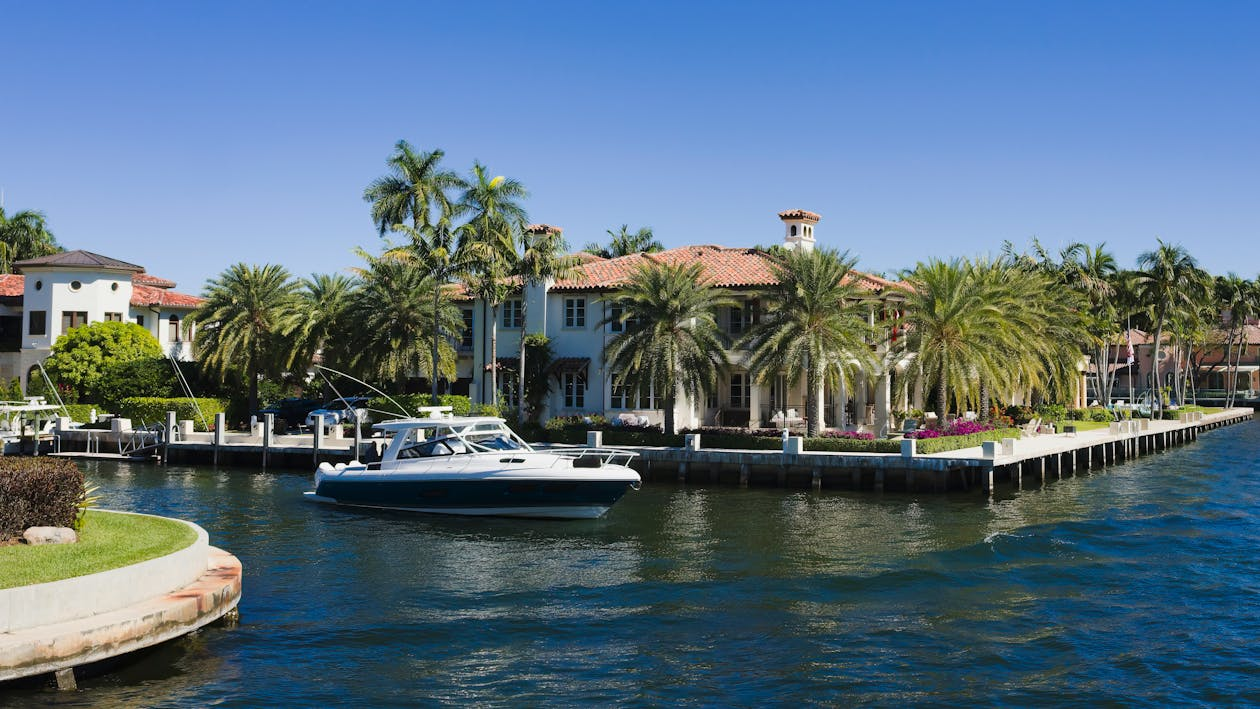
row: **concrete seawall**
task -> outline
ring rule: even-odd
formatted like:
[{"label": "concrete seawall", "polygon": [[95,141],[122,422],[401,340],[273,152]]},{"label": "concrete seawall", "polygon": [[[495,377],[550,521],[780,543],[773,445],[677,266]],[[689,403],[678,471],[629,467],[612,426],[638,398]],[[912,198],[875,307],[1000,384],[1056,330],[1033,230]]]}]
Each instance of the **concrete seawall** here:
[{"label": "concrete seawall", "polygon": [[122,655],[187,634],[232,612],[240,601],[242,572],[240,562],[233,555],[209,545],[205,530],[184,521],[197,531],[197,538],[192,545],[168,555],[113,570],[54,582],[0,590],[0,674],[0,681],[54,673],[61,688],[73,688],[75,667]]}]

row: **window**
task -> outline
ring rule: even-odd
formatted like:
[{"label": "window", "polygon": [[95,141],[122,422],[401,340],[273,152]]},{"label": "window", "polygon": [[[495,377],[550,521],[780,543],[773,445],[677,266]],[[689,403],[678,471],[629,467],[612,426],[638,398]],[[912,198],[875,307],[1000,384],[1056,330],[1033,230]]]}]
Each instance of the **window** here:
[{"label": "window", "polygon": [[461,349],[471,349],[473,345],[473,326],[474,328],[473,311],[470,307],[466,309],[462,309],[463,327],[460,338],[459,345]]},{"label": "window", "polygon": [[180,322],[178,316],[172,315],[168,317],[169,329],[169,342],[180,342]]},{"label": "window", "polygon": [[795,225],[791,225],[790,230],[790,235],[793,236],[797,236],[797,226]]},{"label": "window", "polygon": [[745,327],[744,310],[739,307],[729,307],[728,332],[733,335],[739,335],[743,333]]},{"label": "window", "polygon": [[143,327],[145,324],[145,315],[135,315],[135,323]]},{"label": "window", "polygon": [[520,299],[511,299],[503,302],[502,327],[507,328],[522,328],[522,303]]},{"label": "window", "polygon": [[734,373],[730,375],[730,405],[732,409],[746,409],[750,408],[750,399],[749,378],[747,374]]},{"label": "window", "polygon": [[76,292],[80,290],[82,286],[81,282],[77,280],[73,280],[69,285],[70,290]]},{"label": "window", "polygon": [[584,408],[584,395],[586,386],[584,378],[580,372],[565,372],[562,376],[562,386],[564,398],[564,406],[567,408]]},{"label": "window", "polygon": [[618,384],[618,375],[614,374],[610,377],[610,403],[609,408],[614,409],[624,409],[633,408],[634,401],[631,390],[624,383]]},{"label": "window", "polygon": [[517,397],[519,392],[518,387],[518,378],[517,373],[509,370],[501,370],[500,391],[499,401],[501,406],[511,409],[520,406]]},{"label": "window", "polygon": [[104,318],[106,322],[122,322],[123,317],[122,313],[114,312],[106,312]]},{"label": "window", "polygon": [[29,315],[29,324],[28,331],[30,335],[47,335],[47,315],[46,311],[32,311]]},{"label": "window", "polygon": [[621,321],[621,317],[623,313],[623,307],[619,304],[609,304],[608,308],[609,328],[609,332],[619,333],[624,330],[624,325]]},{"label": "window", "polygon": [[564,302],[564,327],[569,328],[578,328],[585,327],[585,307],[586,303],[585,298],[566,298]]},{"label": "window", "polygon": [[76,327],[88,324],[87,313],[82,311],[62,311],[62,333],[66,332]]}]

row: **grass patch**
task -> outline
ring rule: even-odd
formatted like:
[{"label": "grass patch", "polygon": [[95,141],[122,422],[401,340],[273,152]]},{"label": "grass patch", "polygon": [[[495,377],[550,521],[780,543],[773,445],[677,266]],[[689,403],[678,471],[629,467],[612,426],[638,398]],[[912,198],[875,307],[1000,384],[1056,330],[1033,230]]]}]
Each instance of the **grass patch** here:
[{"label": "grass patch", "polygon": [[1055,430],[1060,433],[1064,431],[1064,427],[1068,425],[1074,425],[1077,432],[1109,428],[1111,421],[1100,422],[1094,421],[1084,421],[1060,420],[1055,423]]},{"label": "grass patch", "polygon": [[77,543],[73,544],[32,546],[22,544],[0,547],[0,589],[48,582],[96,573],[133,564],[166,555],[187,547],[196,540],[196,532],[188,525],[167,519],[89,510]]}]

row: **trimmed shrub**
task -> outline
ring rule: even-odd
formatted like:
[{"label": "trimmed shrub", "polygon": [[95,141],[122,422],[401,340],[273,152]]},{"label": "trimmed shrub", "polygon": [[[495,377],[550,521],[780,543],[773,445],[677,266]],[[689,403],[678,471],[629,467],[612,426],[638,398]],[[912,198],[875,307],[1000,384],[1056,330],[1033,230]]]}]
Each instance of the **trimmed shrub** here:
[{"label": "trimmed shrub", "polygon": [[89,423],[91,418],[90,413],[95,408],[99,417],[106,413],[103,408],[94,404],[67,404],[65,407],[67,415],[74,421],[80,423]]},{"label": "trimmed shrub", "polygon": [[827,431],[822,434],[822,438],[832,438],[858,440],[875,440],[875,434],[870,432],[848,431]]},{"label": "trimmed shrub", "polygon": [[1089,413],[1087,409],[1069,409],[1066,413],[1066,420],[1077,421],[1085,421]]},{"label": "trimmed shrub", "polygon": [[[406,410],[405,416],[417,416],[419,407],[425,406],[451,406],[453,415],[458,416],[469,416],[475,408],[467,396],[446,394],[437,396],[436,404],[430,394],[415,393],[397,395],[390,397]],[[375,421],[387,420],[391,415],[404,416],[402,412],[397,412],[397,406],[384,397],[375,397],[368,402],[368,407],[371,411],[370,420]],[[487,407],[477,405],[478,411],[477,415],[496,415],[481,412]]]},{"label": "trimmed shrub", "polygon": [[900,441],[885,439],[866,440],[843,438],[820,438],[805,438],[804,443],[804,451],[837,452],[881,453],[900,453]]},{"label": "trimmed shrub", "polygon": [[1008,417],[1017,425],[1022,425],[1031,421],[1036,415],[1033,409],[1027,406],[1012,405],[1007,407],[1004,413]]},{"label": "trimmed shrub", "polygon": [[162,356],[110,362],[104,366],[102,374],[91,393],[100,405],[98,409],[117,409],[122,399],[137,397],[173,397],[179,394],[179,387],[171,362]]},{"label": "trimmed shrub", "polygon": [[1021,438],[1021,433],[1019,429],[996,429],[967,435],[945,436],[928,440],[920,440],[916,447],[917,452],[923,454],[937,453],[979,446],[986,441],[998,441],[1004,438]]},{"label": "trimmed shrub", "polygon": [[1090,407],[1088,410],[1090,420],[1094,422],[1107,422],[1113,420],[1112,414],[1104,408],[1100,407]]},{"label": "trimmed shrub", "polygon": [[[122,399],[117,413],[120,417],[132,419],[133,425],[163,423],[168,411],[175,411],[177,420],[193,420],[195,431],[207,431],[207,424],[212,425],[216,414],[226,410],[227,402],[221,399],[211,398],[199,398],[192,400],[184,398],[136,397]],[[198,416],[198,407],[202,415]],[[206,419],[203,423],[202,416]]]},{"label": "trimmed shrub", "polygon": [[0,459],[0,541],[18,537],[25,529],[34,526],[74,527],[78,512],[78,506],[84,497],[84,477],[74,461],[43,457],[28,458],[4,457]]}]

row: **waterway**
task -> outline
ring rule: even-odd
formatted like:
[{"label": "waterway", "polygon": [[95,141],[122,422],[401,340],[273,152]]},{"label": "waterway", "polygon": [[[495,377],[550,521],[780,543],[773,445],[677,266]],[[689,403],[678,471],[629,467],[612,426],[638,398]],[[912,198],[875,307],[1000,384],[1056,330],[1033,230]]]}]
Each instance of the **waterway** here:
[{"label": "waterway", "polygon": [[193,706],[473,704],[482,705],[612,704],[643,705],[882,704],[1053,705],[1119,702],[1142,705],[1260,704],[1260,422],[1204,433],[1196,444],[1021,492],[1003,489],[996,496],[861,494],[655,484],[629,495],[602,520],[570,522],[415,517],[347,511],[302,502],[309,476],[230,469],[84,463],[108,507],[194,519],[244,562],[245,586],[239,626],[214,626],[148,653],[108,675],[82,681],[75,695],[24,691],[0,696],[0,703],[70,706]]}]

